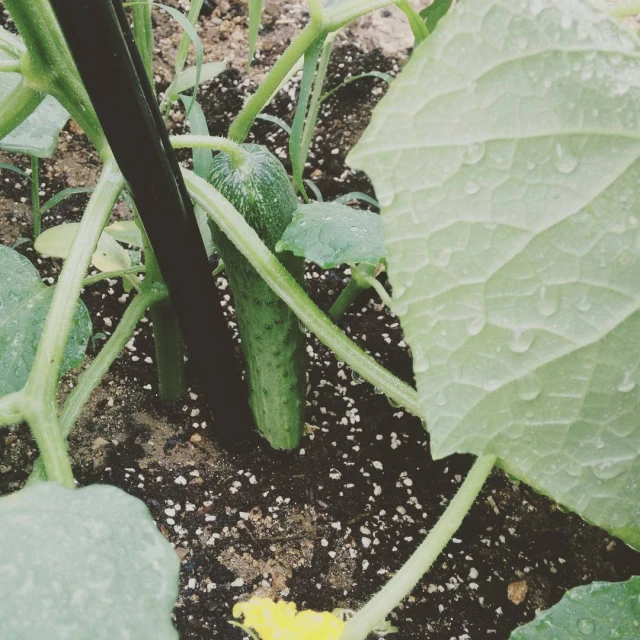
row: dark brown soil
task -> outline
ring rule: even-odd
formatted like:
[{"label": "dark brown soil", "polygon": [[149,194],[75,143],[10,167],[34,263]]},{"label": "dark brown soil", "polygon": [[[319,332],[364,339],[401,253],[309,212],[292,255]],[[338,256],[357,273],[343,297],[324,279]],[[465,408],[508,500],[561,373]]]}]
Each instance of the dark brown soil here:
[{"label": "dark brown soil", "polygon": [[[182,564],[180,597],[175,620],[183,640],[243,637],[227,624],[234,602],[253,594],[293,600],[301,607],[323,610],[360,607],[403,563],[439,517],[464,477],[471,459],[461,456],[433,462],[428,454],[428,438],[420,423],[355,376],[310,335],[309,344],[308,433],[299,452],[279,455],[263,447],[233,455],[219,449],[212,436],[214,429],[195,385],[183,402],[167,406],[157,400],[151,326],[143,321],[135,337],[91,399],[71,439],[75,474],[81,484],[104,482],[114,484],[145,501],[164,535],[175,545]],[[393,615],[398,640],[507,639],[512,629],[559,600],[566,589],[595,580],[622,580],[640,571],[640,555],[574,515],[561,512],[552,502],[496,471],[461,528],[434,567]],[[381,82],[369,79],[345,87],[324,105],[307,173],[328,200],[351,191],[373,192],[365,176],[347,171],[343,159],[365,126]],[[410,382],[412,364],[397,321],[373,295],[365,295],[340,322],[344,330],[393,372]],[[44,198],[69,185],[70,176],[80,174],[79,183],[95,180],[97,166],[82,135],[70,124],[55,157],[43,163]],[[212,135],[223,134],[251,86],[241,71],[231,69],[199,93]],[[0,180],[0,203],[10,203],[0,211],[0,241],[7,245],[30,235],[27,182],[3,171]],[[20,488],[37,453],[28,431],[24,425],[0,437],[0,493]],[[119,282],[98,284],[83,293],[97,334],[109,335],[129,301]],[[341,45],[333,59],[327,86],[337,85],[347,72],[394,71],[398,63],[375,52],[363,53],[355,45]],[[344,270],[322,271],[308,267],[308,290],[317,304],[326,310],[347,281]],[[255,125],[252,140],[268,145],[286,163],[286,136],[270,122]],[[76,195],[45,217],[44,228],[80,217],[87,197]],[[16,247],[36,264],[47,282],[59,274],[60,262],[37,257],[29,240]],[[269,111],[291,122],[295,82],[276,101]],[[72,385],[77,372],[62,380],[61,397]],[[217,282],[231,303],[223,276]],[[265,65],[278,52],[263,51]],[[219,11],[203,19],[204,30]],[[26,159],[13,157],[12,161],[26,168]],[[178,115],[173,124],[178,132],[183,127]],[[89,358],[102,343],[99,336]],[[116,215],[129,215],[122,205]]]}]

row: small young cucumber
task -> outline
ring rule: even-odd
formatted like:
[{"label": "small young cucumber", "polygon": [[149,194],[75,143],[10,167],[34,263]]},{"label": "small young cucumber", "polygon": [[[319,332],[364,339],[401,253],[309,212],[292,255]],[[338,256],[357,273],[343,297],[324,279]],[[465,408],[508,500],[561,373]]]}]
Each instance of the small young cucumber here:
[{"label": "small young cucumber", "polygon": [[[274,449],[292,449],[298,446],[303,432],[306,388],[306,361],[305,338],[296,316],[272,291],[251,265],[219,229],[212,225],[212,234],[225,268],[233,296],[243,351],[245,356],[250,405],[259,430]],[[281,162],[263,146],[243,143],[240,147],[242,153],[232,158],[228,153],[219,153],[214,159],[208,180],[243,216],[272,252],[297,209],[298,202],[289,178]],[[303,284],[304,261],[290,254],[280,255],[281,262],[298,281]]]}]

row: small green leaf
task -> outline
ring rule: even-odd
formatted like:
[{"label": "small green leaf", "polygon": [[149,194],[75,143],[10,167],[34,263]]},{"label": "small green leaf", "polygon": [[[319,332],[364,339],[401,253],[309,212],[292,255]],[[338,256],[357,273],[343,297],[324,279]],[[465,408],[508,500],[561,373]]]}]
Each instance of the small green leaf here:
[{"label": "small green leaf", "polygon": [[111,224],[103,230],[119,242],[138,248],[143,248],[142,236],[139,228],[135,221],[126,220],[128,221],[119,221]]},{"label": "small green leaf", "polygon": [[[26,383],[33,361],[53,295],[54,289],[43,284],[37,271],[27,259],[10,248],[0,245],[0,397],[9,393],[20,390]],[[72,328],[65,350],[61,367],[61,373],[78,366],[82,363],[92,328],[88,312],[84,304],[79,301]]]},{"label": "small green leaf", "polygon": [[[39,253],[51,257],[66,259],[68,256],[79,227],[79,223],[64,223],[55,227],[48,229],[39,235],[35,242],[34,247]],[[127,251],[108,233],[102,233],[96,250],[92,256],[91,263],[99,270],[103,272],[117,271],[131,266],[131,260]]]},{"label": "small green leaf", "polygon": [[[68,112],[51,96],[47,96],[31,115],[8,135],[0,141],[0,149],[6,151],[33,155],[41,158],[50,156],[55,150],[60,132],[69,118]],[[9,94],[20,82],[20,74],[10,73],[0,73],[0,101]],[[4,52],[0,51],[0,58],[7,59],[8,57]]]},{"label": "small green leaf", "polygon": [[353,82],[370,77],[382,80],[388,84],[391,84],[395,78],[391,74],[378,71],[370,71],[355,76],[351,76],[342,81],[340,84],[328,91],[321,96],[320,101],[323,102],[336,92],[342,88]]},{"label": "small green leaf", "polygon": [[632,640],[640,637],[640,577],[633,577],[626,582],[618,583],[595,582],[588,585],[575,588],[565,594],[560,602],[548,610],[538,614],[535,620],[515,630],[510,636],[510,640]]},{"label": "small green leaf", "polygon": [[344,264],[363,264],[378,265],[384,258],[384,248],[382,236],[382,223],[379,215],[371,212],[358,210],[334,203],[316,203],[305,205],[300,205],[293,218],[276,247],[277,252],[290,251],[311,261],[324,268],[332,268]]},{"label": "small green leaf", "polygon": [[434,0],[431,4],[420,11],[420,17],[422,17],[430,33],[433,33],[440,20],[447,14],[451,7],[453,0]]},{"label": "small green leaf", "polygon": [[71,491],[55,483],[41,482],[0,499],[0,574],[0,629],[3,638],[25,640],[107,640],[130,638],[137,640],[177,640],[178,635],[171,622],[171,613],[177,597],[179,562],[174,550],[157,529],[145,505],[116,487],[97,485]]},{"label": "small green leaf", "polygon": [[[175,84],[174,90],[176,94],[183,93],[192,89],[196,86],[197,76],[197,66],[192,66],[182,71],[177,77]],[[225,70],[227,66],[225,62],[210,62],[202,64],[200,72],[199,85],[203,84],[212,80]]]},{"label": "small green leaf", "polygon": [[64,189],[53,196],[41,207],[40,211],[41,215],[56,206],[64,200],[74,195],[81,194],[89,194],[93,192],[94,188],[92,187],[71,187]]},{"label": "small green leaf", "polygon": [[394,305],[412,351],[418,393],[431,437],[432,453],[437,459],[454,453],[495,454],[506,471],[632,545],[640,549],[640,373],[638,351],[640,328],[640,223],[639,219],[640,141],[637,106],[640,100],[640,51],[636,35],[584,0],[461,0],[416,51],[379,105],[349,161],[371,175],[381,207]]},{"label": "small green leaf", "polygon": [[32,180],[31,176],[23,170],[16,166],[12,164],[8,163],[0,162],[0,170],[7,170],[17,174],[26,179],[30,181]]}]

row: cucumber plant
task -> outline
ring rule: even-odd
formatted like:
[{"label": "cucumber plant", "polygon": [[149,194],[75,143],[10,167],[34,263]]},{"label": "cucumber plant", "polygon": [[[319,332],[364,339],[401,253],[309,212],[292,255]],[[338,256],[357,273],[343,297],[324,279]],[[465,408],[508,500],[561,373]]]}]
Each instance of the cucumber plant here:
[{"label": "cucumber plant", "polygon": [[[637,1],[603,7],[588,0],[438,0],[420,14],[406,1],[397,2],[413,29],[417,48],[381,103],[348,161],[372,177],[381,214],[365,213],[336,202],[299,203],[294,187],[306,202],[304,168],[334,34],[359,16],[392,3],[387,0],[309,0],[309,20],[244,105],[224,138],[205,135],[194,96],[183,96],[195,135],[162,138],[169,166],[173,148],[193,148],[195,171],[181,170],[190,199],[207,218],[233,288],[245,352],[252,410],[260,430],[275,447],[296,447],[302,431],[305,388],[303,338],[296,317],[355,372],[426,423],[434,457],[471,452],[478,459],[436,525],[400,571],[345,624],[320,616],[344,640],[364,640],[412,589],[452,538],[495,465],[635,548],[640,550],[640,429],[636,417],[640,394],[637,347],[640,289],[638,101],[640,97],[640,41],[619,19],[640,12]],[[109,145],[110,118],[83,61],[77,67],[51,5],[74,18],[73,7],[61,0],[4,0],[22,38],[0,29],[0,74],[12,80],[0,86],[0,146],[31,154],[42,131],[38,110],[55,100],[78,122],[98,151],[105,165],[79,226],[41,234],[40,249],[65,258],[56,286],[43,286],[33,266],[10,247],[0,247],[0,425],[29,424],[40,453],[27,487],[0,500],[0,566],[17,581],[0,581],[0,625],[6,637],[33,638],[103,637],[176,638],[170,615],[176,597],[178,562],[142,504],[114,487],[75,488],[66,439],[89,398],[149,307],[157,311],[156,340],[190,301],[169,296],[155,256],[162,244],[149,217],[123,229],[108,224],[112,207],[130,189]],[[402,382],[360,349],[307,296],[301,284],[302,257],[325,267],[350,264],[357,287],[373,286],[399,318],[412,351],[417,390]],[[560,636],[599,639],[638,636],[639,577],[623,583],[595,583],[569,592],[561,602],[512,634],[512,640],[552,640]],[[81,289],[104,277],[124,277],[136,294],[118,326],[59,407],[57,383],[62,372],[81,364],[91,332],[90,318],[80,299]],[[304,89],[291,131],[292,180],[266,149],[245,144],[251,125],[302,60]],[[130,3],[143,73],[127,98],[149,97],[153,42],[148,1]],[[193,26],[201,1],[188,20],[178,14],[200,55],[191,81],[177,75],[161,109],[198,85],[202,60]],[[182,347],[176,339],[162,341],[168,360],[181,364]],[[261,2],[251,2],[251,48],[255,46]],[[203,252],[208,230],[203,224],[186,249]],[[394,294],[390,297],[374,275],[387,269]],[[119,243],[142,247],[143,259],[134,261]],[[187,55],[182,47],[175,70],[180,75]],[[84,25],[104,35],[100,21]],[[160,169],[150,182],[169,179]],[[90,263],[102,272],[86,277]],[[210,362],[220,372],[230,363]]]}]

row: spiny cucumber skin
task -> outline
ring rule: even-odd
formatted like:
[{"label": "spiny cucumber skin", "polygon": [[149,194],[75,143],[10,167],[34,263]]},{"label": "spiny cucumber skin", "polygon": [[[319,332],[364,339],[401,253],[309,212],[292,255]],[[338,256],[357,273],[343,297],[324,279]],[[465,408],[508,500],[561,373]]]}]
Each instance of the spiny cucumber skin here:
[{"label": "spiny cucumber skin", "polygon": [[[217,227],[212,225],[212,235],[223,261],[233,296],[239,331],[246,362],[250,407],[259,430],[274,449],[292,449],[298,446],[303,432],[306,401],[306,361],[305,338],[296,316],[271,290],[246,259]],[[221,153],[215,157],[208,180],[243,216],[272,252],[299,204],[283,165],[264,147],[246,144],[241,146],[247,155],[241,166],[234,166],[228,154]],[[304,261],[288,253],[280,260],[299,283],[303,283]]]}]

